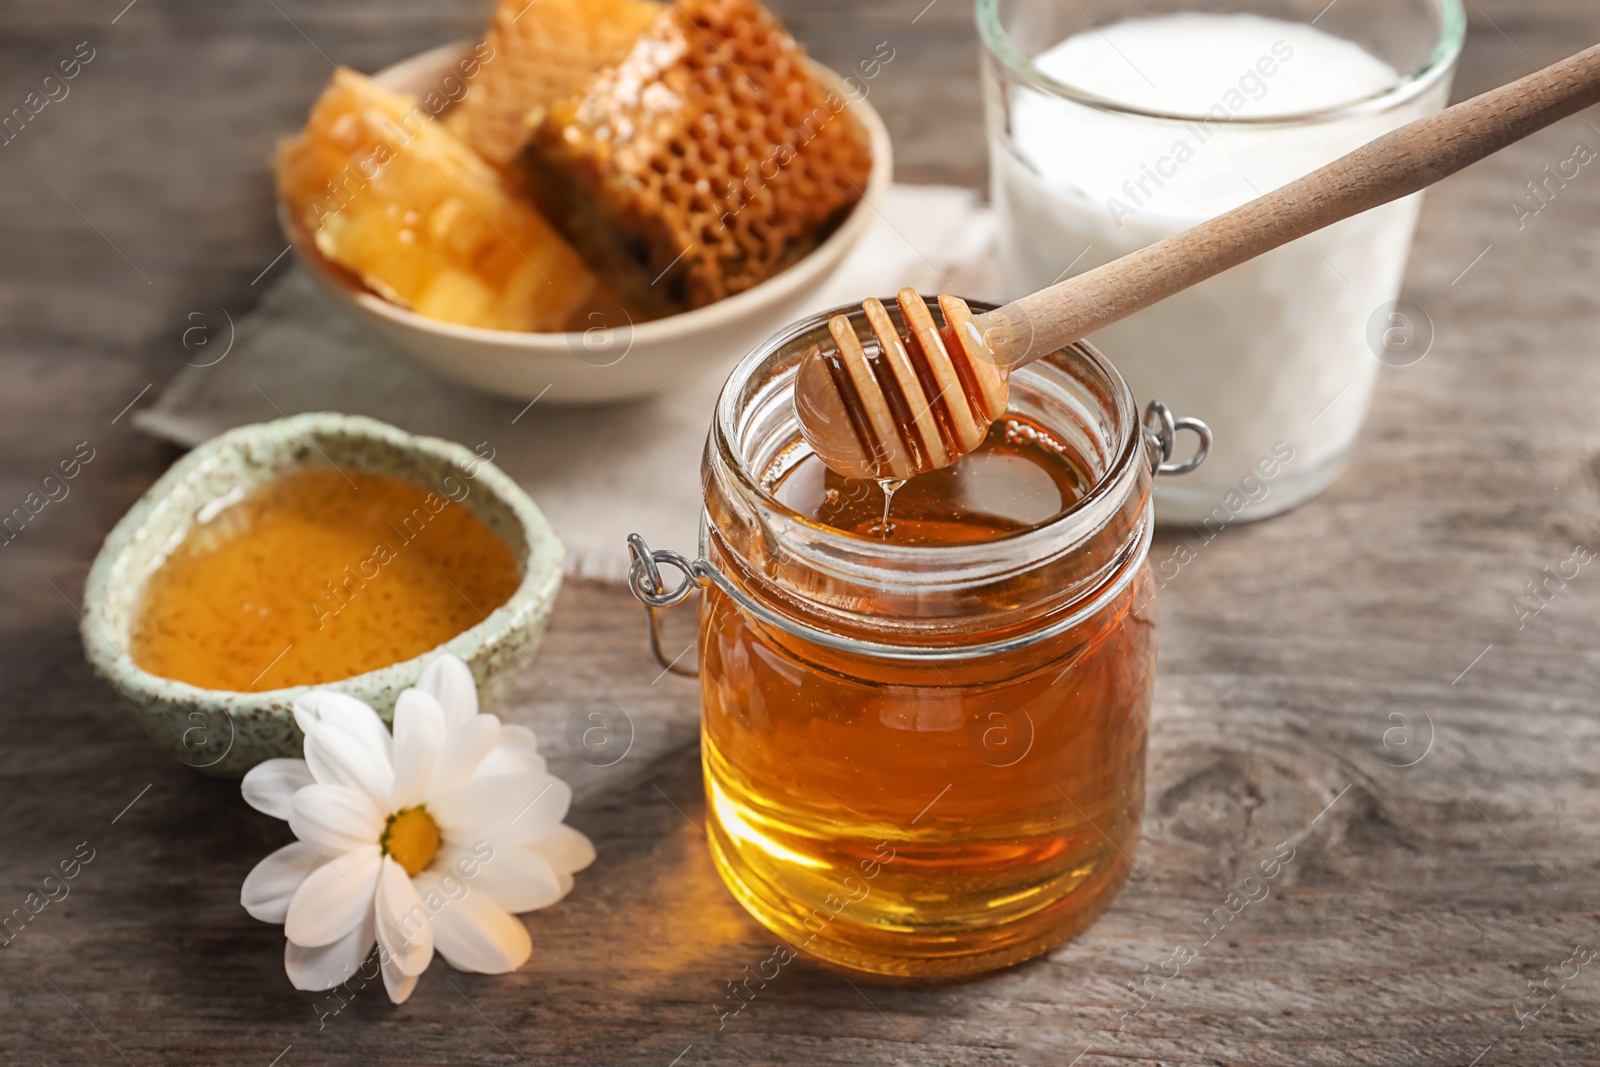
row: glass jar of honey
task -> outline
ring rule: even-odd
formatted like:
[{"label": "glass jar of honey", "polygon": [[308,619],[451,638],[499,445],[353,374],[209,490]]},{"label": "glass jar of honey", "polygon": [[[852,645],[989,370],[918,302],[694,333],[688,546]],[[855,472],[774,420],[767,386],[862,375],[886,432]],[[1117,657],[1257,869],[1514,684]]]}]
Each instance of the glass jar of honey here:
[{"label": "glass jar of honey", "polygon": [[[712,857],[725,883],[751,914],[797,951],[842,967],[896,976],[956,976],[993,969],[1037,955],[1081,930],[1107,906],[1130,872],[1142,817],[1147,723],[1156,650],[1150,569],[1152,474],[1192,469],[1203,458],[1210,431],[1153,403],[1146,426],[1119,372],[1088,344],[1073,345],[1012,375],[1010,408],[980,447],[953,466],[892,487],[841,478],[822,466],[801,437],[792,401],[795,372],[807,346],[828,342],[828,317],[849,314],[870,356],[874,339],[858,305],[798,323],[745,358],[723,388],[703,463],[705,509],[699,559],[651,549],[635,536],[631,586],[653,611],[702,589],[699,635],[703,762]],[[1195,430],[1202,447],[1187,463],[1166,463],[1177,429]],[[661,565],[682,569],[686,579],[669,590]]]}]

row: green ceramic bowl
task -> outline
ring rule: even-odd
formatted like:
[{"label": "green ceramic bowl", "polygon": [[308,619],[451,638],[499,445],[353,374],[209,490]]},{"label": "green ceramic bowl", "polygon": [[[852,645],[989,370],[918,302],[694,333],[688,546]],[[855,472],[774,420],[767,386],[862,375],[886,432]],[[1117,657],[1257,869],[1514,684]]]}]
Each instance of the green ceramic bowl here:
[{"label": "green ceramic bowl", "polygon": [[292,706],[307,686],[252,693],[210,690],[153,675],[136,667],[129,655],[131,633],[146,580],[197,520],[197,513],[218,499],[296,469],[331,463],[448,490],[510,544],[522,570],[522,582],[511,598],[479,624],[422,656],[323,686],[367,701],[388,722],[399,694],[415,683],[426,663],[441,651],[457,654],[473,669],[484,710],[493,710],[505,697],[517,672],[531,662],[561,583],[564,549],[543,514],[508,476],[464,447],[437,438],[419,437],[366,417],[316,413],[237,428],[200,445],[175,464],[114,527],[91,568],[87,583],[81,631],[89,663],[125,698],[142,729],[183,763],[209,774],[238,777],[264,759],[302,754],[303,737],[293,719]]}]

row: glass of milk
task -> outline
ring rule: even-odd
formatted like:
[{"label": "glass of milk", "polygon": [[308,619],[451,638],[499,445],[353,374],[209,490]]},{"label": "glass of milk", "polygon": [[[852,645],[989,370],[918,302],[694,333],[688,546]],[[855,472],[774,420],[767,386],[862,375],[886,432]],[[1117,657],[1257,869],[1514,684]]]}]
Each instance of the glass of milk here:
[{"label": "glass of milk", "polygon": [[[1389,130],[1443,108],[1466,24],[1459,0],[1254,0],[1225,4],[1114,0],[978,0],[977,17],[985,48],[985,86],[992,183],[1008,297],[1017,296],[1112,260],[1227,211],[1309,172]],[[1420,194],[1334,225],[1223,274],[1092,336],[1144,400],[1160,396],[1178,413],[1206,420],[1216,438],[1206,465],[1181,479],[1164,479],[1156,491],[1157,519],[1211,529],[1277,514],[1314,497],[1338,477],[1364,420],[1378,366],[1424,325],[1397,298],[1420,205]]]}]

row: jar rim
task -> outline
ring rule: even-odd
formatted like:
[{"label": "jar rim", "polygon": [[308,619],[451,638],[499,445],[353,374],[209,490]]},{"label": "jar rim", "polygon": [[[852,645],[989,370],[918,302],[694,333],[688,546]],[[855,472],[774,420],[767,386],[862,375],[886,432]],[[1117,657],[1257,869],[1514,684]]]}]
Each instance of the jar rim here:
[{"label": "jar rim", "polygon": [[[1112,362],[1085,339],[1063,347],[1060,352],[1073,352],[1092,366],[1113,398],[1117,439],[1108,443],[1104,467],[1084,493],[1052,517],[1024,528],[971,542],[903,545],[829,526],[786,505],[763,483],[763,472],[752,470],[734,445],[741,413],[737,400],[754,374],[797,338],[827,323],[834,315],[861,314],[860,301],[825,309],[787,326],[754,348],[731,372],[718,397],[708,449],[715,449],[748,487],[761,497],[763,505],[785,520],[806,527],[812,535],[825,540],[837,540],[841,546],[870,547],[875,554],[903,559],[933,562],[951,560],[1003,546],[1025,549],[1035,543],[1058,543],[1074,525],[1093,526],[1083,518],[1104,513],[1106,499],[1113,493],[1129,491],[1129,470],[1144,460],[1148,446],[1131,388]],[[976,314],[994,310],[999,304],[975,299],[965,301]],[[896,297],[880,298],[887,309],[895,307]],[[936,309],[936,298],[925,298]]]},{"label": "jar rim", "polygon": [[[1465,41],[1466,17],[1461,0],[1437,0],[1441,23],[1439,36],[1428,56],[1416,70],[1402,74],[1394,83],[1359,97],[1323,107],[1278,114],[1229,117],[1229,124],[1260,128],[1328,122],[1391,110],[1427,92],[1451,71]],[[1203,115],[1139,106],[1088,91],[1057,79],[1039,69],[1014,41],[1001,23],[999,9],[1002,0],[977,0],[975,18],[985,49],[1021,81],[1045,95],[1066,100],[1104,112],[1174,122],[1194,122]]]}]

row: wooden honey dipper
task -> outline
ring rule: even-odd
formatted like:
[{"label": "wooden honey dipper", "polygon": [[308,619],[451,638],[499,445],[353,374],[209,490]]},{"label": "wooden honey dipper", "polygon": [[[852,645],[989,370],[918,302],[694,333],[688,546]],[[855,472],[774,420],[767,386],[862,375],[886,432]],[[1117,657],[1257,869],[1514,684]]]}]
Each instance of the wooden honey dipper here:
[{"label": "wooden honey dipper", "polygon": [[827,466],[843,476],[896,481],[945,466],[977,446],[1007,406],[1009,373],[1167,297],[1259,255],[1346,218],[1414,193],[1571,114],[1600,101],[1600,46],[1595,46],[1536,73],[1394,130],[1298,180],[1193,228],[978,316],[959,297],[939,295],[943,326],[935,323],[922,296],[908,288],[897,299],[906,331],[903,335],[880,300],[868,299],[862,306],[878,351],[869,354],[845,314],[829,320],[833,348],[815,344],[804,356],[795,381],[795,403],[804,437]]}]

